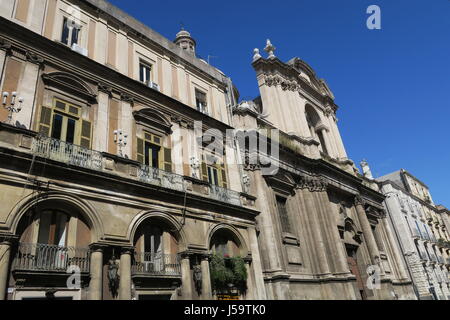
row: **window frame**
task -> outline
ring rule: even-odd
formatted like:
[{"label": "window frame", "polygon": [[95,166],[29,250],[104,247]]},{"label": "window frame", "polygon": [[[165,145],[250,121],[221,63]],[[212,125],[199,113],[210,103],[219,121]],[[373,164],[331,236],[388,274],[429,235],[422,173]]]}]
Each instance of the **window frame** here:
[{"label": "window frame", "polygon": [[[142,59],[139,59],[139,81],[147,85],[151,82],[153,81],[153,64],[150,63]],[[146,76],[146,74],[141,73],[141,71],[144,66],[145,69],[145,67],[149,69],[148,73],[149,79],[142,79],[141,76],[142,75]]]},{"label": "window frame", "polygon": [[[80,46],[81,41],[82,29],[82,25],[78,23],[73,19],[65,15],[63,15],[62,24],[62,28],[60,36],[60,42],[65,45],[71,48],[72,48],[74,44]],[[67,40],[64,39],[64,33],[66,28],[67,28],[68,32],[67,36]],[[73,41],[74,33],[76,29],[76,42]],[[74,24],[70,27],[69,28],[69,23],[70,23]]]},{"label": "window frame", "polygon": [[[207,93],[204,91],[197,88],[195,88],[194,92],[195,98],[195,102],[196,110],[205,114],[209,114],[208,108],[207,97]],[[199,107],[199,95],[204,97],[202,106],[201,103]]]},{"label": "window frame", "polygon": [[[285,197],[277,194],[275,196],[275,201],[278,214],[278,215],[280,219],[280,225],[282,233],[292,234],[291,221],[287,207],[288,200],[289,199]],[[283,200],[283,205],[281,208],[280,203],[281,201],[278,200]]]},{"label": "window frame", "polygon": [[[75,127],[73,136],[74,136],[73,142],[68,142],[75,145],[81,145],[81,139],[82,119],[81,117],[82,107],[59,98],[54,97],[51,109],[51,120],[49,128],[49,137],[55,139],[65,142],[65,138],[61,140],[61,137],[66,137],[67,132],[67,128],[69,119],[75,120]],[[55,124],[55,115],[62,115],[62,126],[60,135],[60,138],[53,138],[53,132]],[[64,109],[58,108],[57,106],[58,102],[64,104]],[[71,112],[71,108],[75,108],[77,111],[77,113]]]}]

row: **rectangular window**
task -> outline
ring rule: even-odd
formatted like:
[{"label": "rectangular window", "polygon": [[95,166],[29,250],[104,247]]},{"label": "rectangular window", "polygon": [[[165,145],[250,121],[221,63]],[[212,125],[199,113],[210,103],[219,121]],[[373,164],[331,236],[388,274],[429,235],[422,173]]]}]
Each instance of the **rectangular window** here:
[{"label": "rectangular window", "polygon": [[71,20],[64,16],[63,23],[61,41],[63,43],[68,46],[72,47],[73,44],[78,44],[80,33],[81,26],[77,24],[72,20]]},{"label": "rectangular window", "polygon": [[40,133],[57,140],[81,146],[89,149],[91,143],[92,125],[90,121],[81,119],[79,116],[81,113],[81,107],[71,104],[55,98],[53,108],[50,108],[42,106],[41,110],[40,127]]},{"label": "rectangular window", "polygon": [[167,172],[172,172],[172,168],[171,149],[162,146],[162,141],[161,137],[155,135],[144,131],[144,138],[137,138],[137,161],[141,163],[150,167],[159,169],[163,170]]},{"label": "rectangular window", "polygon": [[289,233],[291,233],[291,228],[288,215],[287,206],[286,208],[287,199],[282,197],[277,196],[276,199],[277,207],[280,218],[281,224],[282,232]]},{"label": "rectangular window", "polygon": [[148,84],[151,80],[151,65],[146,63],[141,62],[139,66],[140,77],[140,81],[146,84]]},{"label": "rectangular window", "polygon": [[208,180],[211,185],[214,185],[219,186],[218,171],[216,167],[208,166]]},{"label": "rectangular window", "polygon": [[145,141],[144,151],[145,153],[145,162],[144,164],[154,168],[159,168],[159,154],[161,147],[152,143]]},{"label": "rectangular window", "polygon": [[196,102],[196,106],[197,110],[203,113],[207,113],[207,103],[206,94],[203,92],[196,89],[195,92]]}]

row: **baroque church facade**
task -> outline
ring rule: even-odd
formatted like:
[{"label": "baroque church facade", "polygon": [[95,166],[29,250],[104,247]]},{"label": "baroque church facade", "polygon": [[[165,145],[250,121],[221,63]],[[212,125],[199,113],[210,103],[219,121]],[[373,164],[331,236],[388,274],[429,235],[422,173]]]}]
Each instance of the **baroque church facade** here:
[{"label": "baroque church facade", "polygon": [[[307,63],[298,58],[283,62],[276,57],[273,45],[267,41],[265,58],[256,48],[252,63],[261,95],[250,101],[239,101],[239,92],[227,75],[195,56],[197,42],[183,29],[170,41],[104,0],[0,0],[0,81],[3,106],[0,110],[0,192],[3,203],[0,213],[0,300],[38,299],[119,300],[171,299],[176,300],[245,299],[373,299],[417,299],[412,278],[383,203],[386,198],[377,182],[361,174],[347,155],[338,127],[336,98],[327,85]],[[208,133],[213,131],[226,138],[230,131],[240,133],[244,139],[207,139]]]}]

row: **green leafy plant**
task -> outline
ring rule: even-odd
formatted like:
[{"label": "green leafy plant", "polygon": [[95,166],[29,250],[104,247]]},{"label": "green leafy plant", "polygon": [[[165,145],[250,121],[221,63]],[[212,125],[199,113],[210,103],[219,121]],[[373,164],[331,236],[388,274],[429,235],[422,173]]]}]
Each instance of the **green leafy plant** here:
[{"label": "green leafy plant", "polygon": [[246,267],[244,259],[238,257],[226,258],[218,254],[214,254],[211,259],[210,264],[210,274],[212,286],[214,291],[224,293],[222,292],[227,292],[232,288],[238,289],[240,293],[245,293],[247,289],[247,280],[248,276]]}]

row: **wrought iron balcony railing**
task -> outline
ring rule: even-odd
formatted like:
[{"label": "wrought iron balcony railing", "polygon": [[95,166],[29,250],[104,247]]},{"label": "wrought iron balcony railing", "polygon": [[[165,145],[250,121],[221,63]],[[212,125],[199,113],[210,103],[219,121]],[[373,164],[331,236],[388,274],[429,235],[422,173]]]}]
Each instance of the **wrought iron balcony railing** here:
[{"label": "wrought iron balcony railing", "polygon": [[56,139],[44,137],[38,137],[34,139],[33,138],[32,151],[35,155],[45,158],[65,163],[70,165],[97,170],[101,170],[103,166],[102,155],[100,152],[95,151],[76,145],[61,141]]},{"label": "wrought iron balcony railing", "polygon": [[241,206],[241,202],[240,195],[238,192],[227,189],[214,185],[210,185],[209,188],[209,192],[210,198],[235,205],[240,206]]},{"label": "wrought iron balcony railing", "polygon": [[183,176],[177,174],[166,172],[166,171],[144,165],[140,165],[142,166],[138,170],[138,177],[140,181],[151,184],[175,190],[185,192],[185,187],[184,180]]},{"label": "wrought iron balcony railing", "polygon": [[[39,136],[33,139],[32,148],[32,152],[37,156],[72,165],[99,171],[103,170],[103,156],[101,152],[92,150],[76,145],[64,142],[56,139]],[[186,190],[185,178],[181,175],[176,174],[144,165],[141,165],[138,169],[137,176],[140,181],[150,184],[178,191],[185,192]],[[234,191],[217,186],[211,185],[209,188],[209,197],[216,200],[227,203],[240,206],[242,205],[239,192]]]},{"label": "wrought iron balcony railing", "polygon": [[173,254],[151,253],[147,252],[143,253],[135,252],[134,257],[132,268],[132,273],[135,274],[157,276],[181,276],[181,266],[179,257],[177,254]]},{"label": "wrought iron balcony railing", "polygon": [[30,271],[53,272],[67,272],[67,269],[71,266],[77,266],[81,272],[89,272],[90,252],[88,248],[84,248],[66,247],[54,245],[21,243],[20,242],[16,256],[13,263],[13,270],[18,271]]}]

